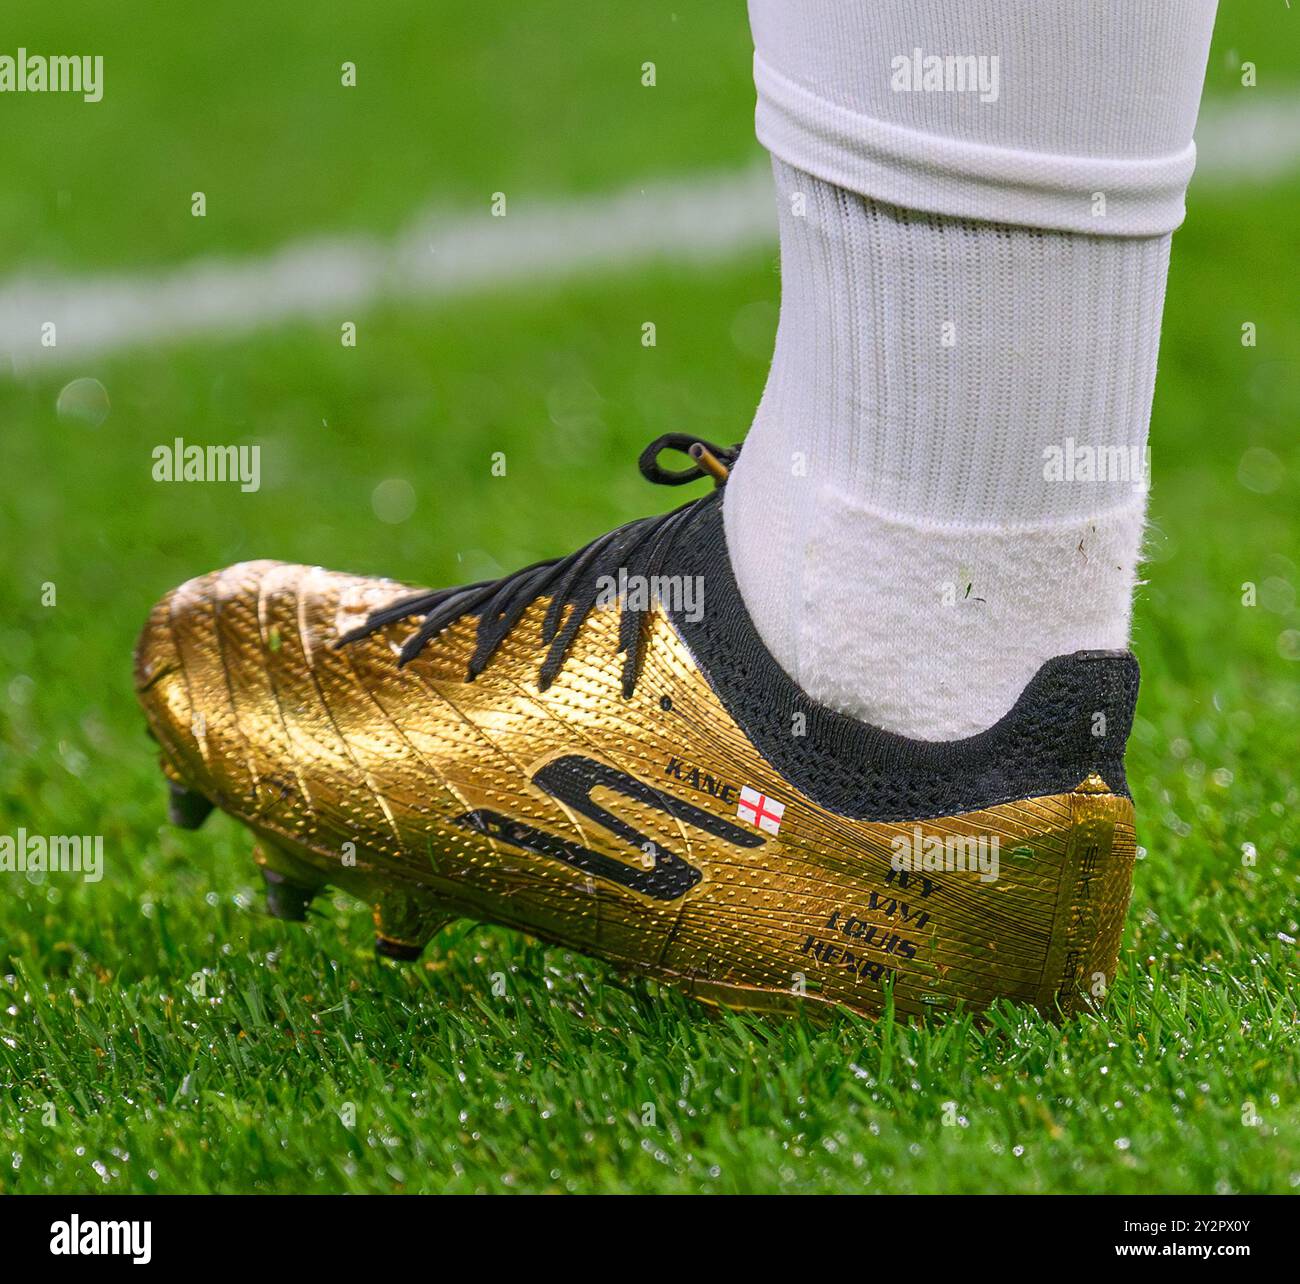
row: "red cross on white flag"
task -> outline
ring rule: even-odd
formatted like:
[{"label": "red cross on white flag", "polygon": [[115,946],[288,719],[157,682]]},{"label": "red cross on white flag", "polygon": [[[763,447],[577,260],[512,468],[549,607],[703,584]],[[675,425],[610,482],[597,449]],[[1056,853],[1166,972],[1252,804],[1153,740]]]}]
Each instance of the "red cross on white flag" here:
[{"label": "red cross on white flag", "polygon": [[737,812],[737,817],[773,835],[778,835],[785,808],[784,804],[758,792],[751,787],[745,786],[741,788]]}]

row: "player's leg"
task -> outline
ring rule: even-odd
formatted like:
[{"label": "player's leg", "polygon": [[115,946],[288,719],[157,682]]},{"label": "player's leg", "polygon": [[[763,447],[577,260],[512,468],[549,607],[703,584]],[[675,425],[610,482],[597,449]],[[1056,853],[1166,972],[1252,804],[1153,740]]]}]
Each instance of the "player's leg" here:
[{"label": "player's leg", "polygon": [[751,0],[760,140],[772,151],[780,215],[782,298],[776,351],[766,390],[725,498],[727,541],[744,599],[760,634],[787,672],[817,700],[910,737],[950,740],[981,730],[1004,714],[1042,663],[1056,654],[1126,646],[1145,507],[1146,443],[1171,232],[1180,223],[1215,0],[874,0]]}]

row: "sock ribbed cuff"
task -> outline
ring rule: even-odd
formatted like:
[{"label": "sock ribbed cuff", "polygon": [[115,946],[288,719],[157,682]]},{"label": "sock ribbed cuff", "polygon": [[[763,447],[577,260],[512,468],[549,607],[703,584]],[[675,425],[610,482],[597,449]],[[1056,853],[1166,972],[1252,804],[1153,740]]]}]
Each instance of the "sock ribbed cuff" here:
[{"label": "sock ribbed cuff", "polygon": [[997,147],[919,131],[862,115],[821,97],[785,77],[755,53],[754,77],[758,94],[756,129],[760,142],[777,157],[818,178],[858,194],[913,210],[1029,227],[1117,237],[1153,236],[1173,231],[1184,220],[1184,195],[1196,162],[1193,142],[1174,154],[1136,159],[1070,156]]}]

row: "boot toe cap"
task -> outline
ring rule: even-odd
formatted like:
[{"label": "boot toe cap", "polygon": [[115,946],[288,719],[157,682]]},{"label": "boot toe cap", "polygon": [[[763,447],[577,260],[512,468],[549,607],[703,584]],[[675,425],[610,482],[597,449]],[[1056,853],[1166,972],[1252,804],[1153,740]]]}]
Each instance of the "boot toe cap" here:
[{"label": "boot toe cap", "polygon": [[342,679],[336,641],[402,589],[390,581],[352,576],[313,567],[262,560],[241,563],[191,579],[167,593],[154,607],[136,645],[134,683],[152,731],[161,744],[166,773],[221,805],[256,814],[280,801],[292,807],[304,757],[316,761],[347,757],[330,714],[330,692]]}]

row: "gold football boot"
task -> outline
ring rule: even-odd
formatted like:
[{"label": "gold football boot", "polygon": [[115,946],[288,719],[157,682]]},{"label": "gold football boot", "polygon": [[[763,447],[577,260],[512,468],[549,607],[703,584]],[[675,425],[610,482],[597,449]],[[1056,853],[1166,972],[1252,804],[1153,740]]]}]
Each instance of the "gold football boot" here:
[{"label": "gold football boot", "polygon": [[[1133,814],[1122,763],[1139,677],[1130,654],[1084,651],[1048,661],[997,725],[958,743],[913,742],[812,703],[763,647],[741,600],[724,546],[720,490],[670,513],[633,522],[565,557],[471,586],[417,593],[392,582],[267,561],[243,563],[184,583],[156,605],[136,649],[136,684],[172,787],[171,819],[192,828],[216,805],[252,829],[272,914],[298,919],[326,883],[342,887],[373,905],[379,953],[413,959],[445,922],[460,917],[506,925],[675,985],[708,1002],[773,1010],[808,1002],[879,1012],[890,993],[899,1012],[981,1007],[1001,997],[1064,1013],[1103,995],[1113,978],[1134,861]],[[712,475],[720,488],[737,453],[673,434],[652,444],[640,461],[648,479],[675,484]],[[659,466],[660,450],[689,448],[695,465],[677,473]]]}]

